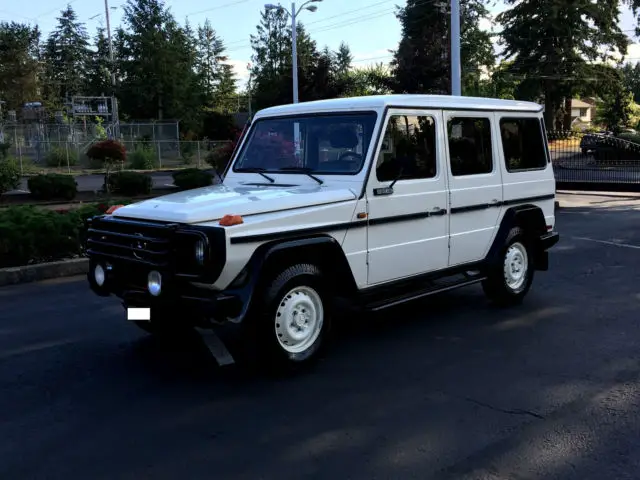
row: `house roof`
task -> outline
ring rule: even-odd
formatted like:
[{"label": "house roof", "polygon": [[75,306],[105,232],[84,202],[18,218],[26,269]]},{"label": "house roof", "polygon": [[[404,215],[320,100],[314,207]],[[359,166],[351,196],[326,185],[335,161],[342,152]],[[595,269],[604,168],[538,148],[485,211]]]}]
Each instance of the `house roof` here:
[{"label": "house roof", "polygon": [[591,108],[593,105],[590,104],[578,99],[572,99],[571,103],[571,107],[574,108]]},{"label": "house roof", "polygon": [[461,109],[468,110],[493,110],[525,112],[541,112],[544,108],[537,103],[511,100],[458,96],[436,95],[382,95],[340,98],[276,106],[259,111],[256,116],[289,115],[326,112],[340,110],[346,111],[371,110],[380,110],[388,107],[448,109],[457,110]]}]

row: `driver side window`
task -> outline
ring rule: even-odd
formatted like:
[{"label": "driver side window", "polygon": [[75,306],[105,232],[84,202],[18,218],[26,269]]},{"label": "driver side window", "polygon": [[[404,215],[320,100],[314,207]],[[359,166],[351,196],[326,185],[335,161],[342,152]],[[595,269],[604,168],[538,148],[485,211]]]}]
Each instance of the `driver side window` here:
[{"label": "driver side window", "polygon": [[433,118],[428,116],[392,115],[389,119],[376,165],[376,174],[379,181],[384,181],[420,179],[426,179],[435,177],[437,173],[436,150],[436,137],[435,122]]}]

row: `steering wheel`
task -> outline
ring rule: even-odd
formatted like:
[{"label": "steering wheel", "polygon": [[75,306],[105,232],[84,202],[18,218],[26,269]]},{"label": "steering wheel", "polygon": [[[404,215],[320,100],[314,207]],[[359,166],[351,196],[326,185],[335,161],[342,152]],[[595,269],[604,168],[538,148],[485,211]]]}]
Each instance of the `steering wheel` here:
[{"label": "steering wheel", "polygon": [[355,152],[348,151],[343,153],[339,156],[339,157],[337,161],[339,162],[344,160],[345,158],[349,157],[353,157],[353,160],[350,160],[354,162],[362,161],[362,155],[359,154]]}]

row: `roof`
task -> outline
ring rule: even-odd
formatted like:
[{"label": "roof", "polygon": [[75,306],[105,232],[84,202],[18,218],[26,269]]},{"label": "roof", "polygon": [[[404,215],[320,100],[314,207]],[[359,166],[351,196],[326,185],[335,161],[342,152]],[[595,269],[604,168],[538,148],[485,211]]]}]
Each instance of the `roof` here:
[{"label": "roof", "polygon": [[571,103],[571,107],[574,108],[590,108],[594,105],[592,105],[581,100],[576,99],[572,99]]},{"label": "roof", "polygon": [[494,110],[528,112],[541,112],[544,108],[537,103],[511,100],[459,96],[407,94],[409,95],[381,95],[340,98],[276,106],[258,111],[257,116],[270,115],[289,115],[340,110],[377,110],[391,107],[477,110]]}]

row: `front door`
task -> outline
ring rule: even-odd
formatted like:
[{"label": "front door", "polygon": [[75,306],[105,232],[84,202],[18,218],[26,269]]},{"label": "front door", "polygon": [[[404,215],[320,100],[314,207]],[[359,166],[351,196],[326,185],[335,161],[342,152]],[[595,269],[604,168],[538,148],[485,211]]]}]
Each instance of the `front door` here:
[{"label": "front door", "polygon": [[449,159],[450,213],[450,242],[449,265],[453,266],[482,260],[486,255],[495,235],[502,208],[503,192],[501,170],[497,161],[499,157],[492,113],[472,112],[444,112],[447,123],[447,143]]},{"label": "front door", "polygon": [[443,134],[442,113],[436,111],[393,109],[388,113],[383,132],[385,132],[377,149],[367,186],[368,216],[368,284],[372,285],[446,268],[448,259],[447,175],[445,169],[445,151],[442,139]]}]

